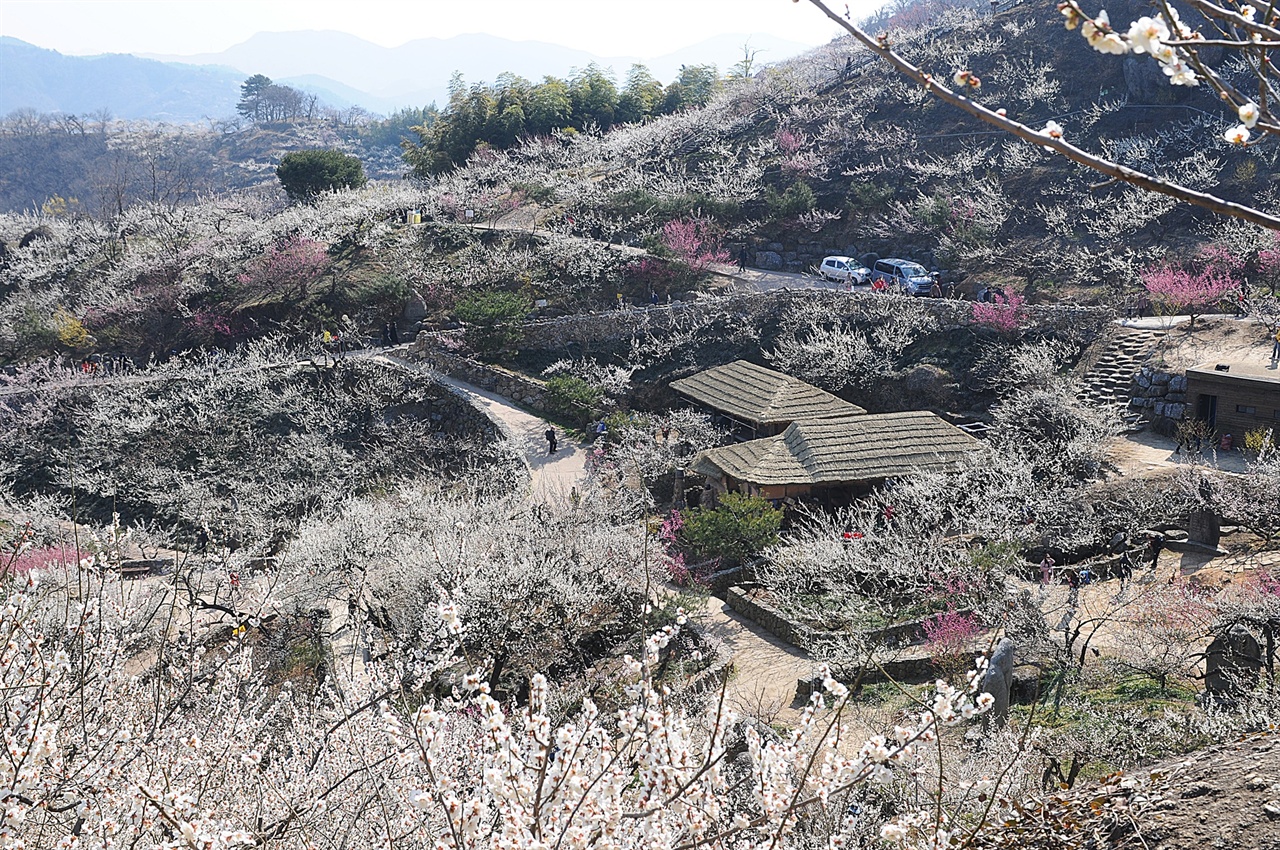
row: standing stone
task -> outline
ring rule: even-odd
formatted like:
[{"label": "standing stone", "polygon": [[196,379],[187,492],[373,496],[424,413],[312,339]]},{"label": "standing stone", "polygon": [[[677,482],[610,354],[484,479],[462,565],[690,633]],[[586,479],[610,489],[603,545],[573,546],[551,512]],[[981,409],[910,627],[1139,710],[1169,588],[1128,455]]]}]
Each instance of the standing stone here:
[{"label": "standing stone", "polygon": [[1007,637],[1001,639],[991,657],[988,668],[982,683],[981,690],[992,695],[995,701],[984,721],[984,725],[994,724],[1001,729],[1006,725],[1009,711],[1011,690],[1013,679],[1015,645],[1014,641]]},{"label": "standing stone", "polygon": [[1205,682],[1207,692],[1216,696],[1230,697],[1246,693],[1257,685],[1263,662],[1259,641],[1243,626],[1238,624],[1216,636],[1207,649]]},{"label": "standing stone", "polygon": [[403,307],[401,315],[401,320],[407,323],[411,324],[424,320],[428,314],[428,310],[424,297],[419,293],[413,290],[406,300]]},{"label": "standing stone", "polygon": [[1188,542],[1217,549],[1221,534],[1220,519],[1211,508],[1197,508],[1190,511],[1188,526]]}]

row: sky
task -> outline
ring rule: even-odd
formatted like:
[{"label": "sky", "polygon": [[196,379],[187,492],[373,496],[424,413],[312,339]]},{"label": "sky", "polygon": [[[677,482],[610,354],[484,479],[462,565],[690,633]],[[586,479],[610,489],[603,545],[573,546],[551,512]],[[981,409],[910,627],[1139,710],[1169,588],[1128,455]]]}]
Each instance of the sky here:
[{"label": "sky", "polygon": [[[724,33],[763,33],[808,45],[824,44],[840,31],[807,0],[494,0],[0,0],[0,33],[72,56],[112,52],[184,55],[219,52],[260,32],[308,30],[339,30],[389,48],[415,39],[484,33],[515,40],[545,41],[602,55],[660,56]],[[873,0],[854,0],[854,16],[866,14],[879,4]],[[844,0],[830,0],[834,9],[844,11]]]}]

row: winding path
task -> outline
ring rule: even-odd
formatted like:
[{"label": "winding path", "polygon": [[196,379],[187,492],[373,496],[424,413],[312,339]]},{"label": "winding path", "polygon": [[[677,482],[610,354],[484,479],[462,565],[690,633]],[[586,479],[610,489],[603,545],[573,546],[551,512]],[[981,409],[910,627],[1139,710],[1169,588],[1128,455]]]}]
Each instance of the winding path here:
[{"label": "winding path", "polygon": [[[530,472],[530,498],[541,504],[565,508],[569,507],[571,491],[585,478],[589,444],[568,439],[562,430],[545,420],[516,406],[507,398],[438,372],[424,365],[389,354],[375,354],[370,358],[429,375],[467,400],[488,417],[518,450]],[[549,455],[545,432],[550,428],[556,431],[558,441],[557,452]]]},{"label": "winding path", "polygon": [[[771,635],[765,629],[734,612],[719,598],[708,596],[705,609],[694,616],[705,633],[723,642],[731,655],[734,671],[725,696],[730,706],[743,715],[754,717],[767,723],[777,719],[790,720],[796,715],[792,707],[798,678],[811,674],[814,664],[806,652]],[[571,489],[586,477],[585,462],[590,445],[564,440],[555,455],[547,456],[544,434],[550,423],[515,406],[508,398],[431,370],[426,366],[392,356],[374,355],[402,367],[429,374],[465,397],[486,414],[520,450],[531,472],[530,499],[555,508],[568,508]]]}]

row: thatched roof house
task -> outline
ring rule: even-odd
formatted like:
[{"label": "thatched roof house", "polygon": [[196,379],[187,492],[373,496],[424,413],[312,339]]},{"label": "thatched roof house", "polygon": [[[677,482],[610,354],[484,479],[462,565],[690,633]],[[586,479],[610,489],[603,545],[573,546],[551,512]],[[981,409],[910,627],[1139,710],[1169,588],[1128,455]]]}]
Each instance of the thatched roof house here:
[{"label": "thatched roof house", "polygon": [[948,468],[979,444],[968,434],[927,410],[886,414],[848,416],[844,418],[795,422],[778,435],[709,450],[698,455],[690,469],[704,477],[717,492],[736,491],[777,499],[811,494],[815,491],[855,491],[916,470]]},{"label": "thatched roof house", "polygon": [[866,413],[864,409],[794,377],[741,360],[671,382],[672,389],[690,401],[713,412],[722,421],[727,420],[734,430],[750,437],[771,436],[781,432],[793,422],[843,418]]}]

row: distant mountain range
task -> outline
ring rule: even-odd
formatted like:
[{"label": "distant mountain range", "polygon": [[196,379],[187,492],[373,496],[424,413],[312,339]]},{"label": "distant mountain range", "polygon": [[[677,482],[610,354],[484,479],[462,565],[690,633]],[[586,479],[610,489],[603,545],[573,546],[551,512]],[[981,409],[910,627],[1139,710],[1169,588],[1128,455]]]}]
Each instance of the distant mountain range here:
[{"label": "distant mountain range", "polygon": [[386,48],[344,33],[329,31],[260,33],[220,53],[187,56],[110,54],[90,57],[68,56],[9,37],[0,37],[0,115],[26,106],[44,112],[84,113],[106,108],[117,118],[139,118],[185,123],[232,116],[239,97],[239,84],[249,75],[262,73],[279,82],[316,94],[322,101],[336,107],[359,106],[384,115],[404,106],[445,105],[449,78],[457,70],[470,83],[492,80],[507,70],[535,81],[547,75],[564,76],[593,62],[613,69],[621,85],[631,64],[644,63],[662,83],[670,82],[682,64],[716,64],[723,72],[742,59],[744,43],[756,52],[756,63],[776,62],[807,50],[809,46],[764,35],[721,35],[661,57],[605,57],[544,42],[516,41],[480,34],[416,40],[395,48]]}]

